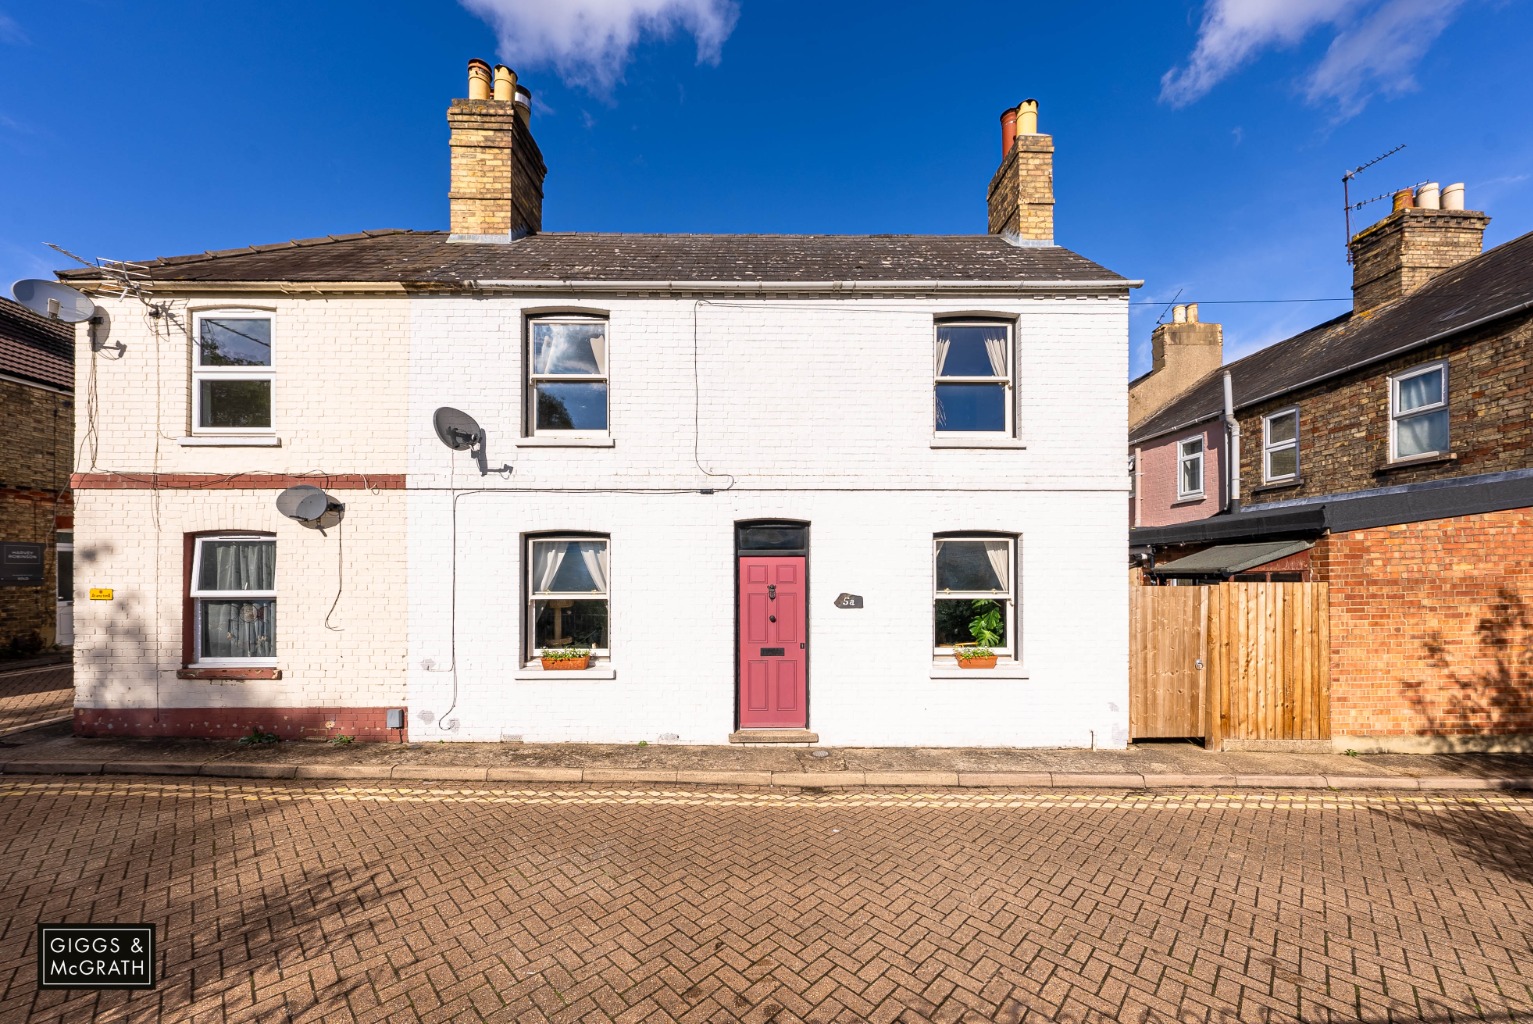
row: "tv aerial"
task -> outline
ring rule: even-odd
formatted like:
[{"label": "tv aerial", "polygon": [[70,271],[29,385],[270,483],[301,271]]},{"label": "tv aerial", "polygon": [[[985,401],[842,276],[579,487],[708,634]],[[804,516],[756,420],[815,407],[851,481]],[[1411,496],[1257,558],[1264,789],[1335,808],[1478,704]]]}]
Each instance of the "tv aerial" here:
[{"label": "tv aerial", "polygon": [[1352,213],[1373,202],[1383,198],[1387,198],[1393,193],[1385,193],[1354,204],[1350,199],[1350,181],[1361,172],[1404,149],[1407,145],[1403,143],[1346,172],[1341,176],[1344,192],[1344,210],[1348,263],[1354,262],[1351,246],[1352,239],[1351,218]]},{"label": "tv aerial", "polygon": [[[487,462],[486,447],[486,433],[470,415],[454,408],[445,406],[437,409],[433,416],[433,424],[437,435],[444,445],[455,451],[470,451],[478,465],[482,477],[490,472]],[[512,467],[508,464],[498,467],[497,472],[510,472]]]},{"label": "tv aerial", "polygon": [[16,301],[33,312],[61,323],[73,324],[91,320],[97,313],[96,304],[82,292],[63,284],[43,279],[23,279],[15,282],[11,289]]},{"label": "tv aerial", "polygon": [[345,506],[319,487],[308,485],[297,485],[286,489],[279,493],[275,502],[279,512],[309,528],[319,530],[323,536],[325,530],[338,524],[343,517]]}]

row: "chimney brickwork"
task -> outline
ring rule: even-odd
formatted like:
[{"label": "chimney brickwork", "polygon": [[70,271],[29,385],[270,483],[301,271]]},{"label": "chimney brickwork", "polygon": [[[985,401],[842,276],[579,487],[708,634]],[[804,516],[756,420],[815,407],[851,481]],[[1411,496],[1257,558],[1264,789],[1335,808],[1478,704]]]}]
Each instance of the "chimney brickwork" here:
[{"label": "chimney brickwork", "polygon": [[1222,324],[1197,322],[1195,305],[1177,308],[1179,313],[1185,308],[1192,312],[1190,320],[1157,325],[1152,334],[1152,370],[1131,383],[1129,389],[1129,429],[1136,428],[1221,366],[1223,362]]},{"label": "chimney brickwork", "polygon": [[519,102],[496,99],[454,99],[447,114],[450,131],[450,233],[455,236],[517,237],[541,230],[541,209],[546,166],[530,130],[526,108],[518,114]]},{"label": "chimney brickwork", "polygon": [[1491,218],[1479,211],[1426,209],[1410,207],[1396,210],[1382,220],[1352,237],[1354,312],[1361,313],[1418,290],[1439,274],[1482,253],[1483,233]]},{"label": "chimney brickwork", "polygon": [[1052,136],[1037,134],[1038,103],[1030,98],[1015,108],[1001,114],[1003,160],[988,186],[988,233],[1013,236],[1023,240],[1052,245],[1054,241],[1053,143]]}]

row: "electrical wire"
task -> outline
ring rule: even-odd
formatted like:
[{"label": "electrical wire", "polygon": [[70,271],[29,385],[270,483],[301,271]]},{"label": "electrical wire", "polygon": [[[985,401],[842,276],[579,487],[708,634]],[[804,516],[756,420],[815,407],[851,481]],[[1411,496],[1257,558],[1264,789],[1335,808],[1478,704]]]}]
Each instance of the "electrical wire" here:
[{"label": "electrical wire", "polygon": [[338,523],[335,527],[338,552],[337,553],[337,589],[335,597],[323,623],[326,629],[333,631],[344,631],[344,627],[332,626],[331,619],[341,598],[344,587],[344,523]]},{"label": "electrical wire", "polygon": [[699,337],[699,310],[701,305],[710,301],[705,299],[696,299],[693,306],[692,368],[693,372],[694,412],[693,451],[695,465],[701,473],[710,478],[726,478],[730,481],[723,489],[727,491],[734,488],[737,481],[732,474],[714,472],[705,468],[700,461],[700,402]]}]

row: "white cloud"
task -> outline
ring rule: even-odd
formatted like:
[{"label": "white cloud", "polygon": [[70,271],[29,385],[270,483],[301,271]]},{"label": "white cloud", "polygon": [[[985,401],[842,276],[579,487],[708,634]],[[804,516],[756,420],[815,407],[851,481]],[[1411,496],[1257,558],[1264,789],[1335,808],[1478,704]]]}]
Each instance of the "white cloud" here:
[{"label": "white cloud", "polygon": [[0,43],[5,43],[17,45],[24,45],[30,42],[27,36],[16,21],[4,13],[0,11]]},{"label": "white cloud", "polygon": [[1207,0],[1195,49],[1184,66],[1171,69],[1162,77],[1161,100],[1178,107],[1193,103],[1265,49],[1294,47],[1313,31],[1324,28],[1334,32],[1331,42],[1322,60],[1304,74],[1300,89],[1311,104],[1334,104],[1339,118],[1355,116],[1375,94],[1396,95],[1415,89],[1413,69],[1460,9],[1464,0]]},{"label": "white cloud", "polygon": [[622,77],[635,45],[646,33],[663,37],[680,28],[696,38],[699,62],[718,63],[723,45],[734,27],[739,12],[735,0],[460,0],[464,7],[485,20],[496,30],[501,57],[520,71],[523,67],[550,66],[568,83],[602,95],[609,94]]}]

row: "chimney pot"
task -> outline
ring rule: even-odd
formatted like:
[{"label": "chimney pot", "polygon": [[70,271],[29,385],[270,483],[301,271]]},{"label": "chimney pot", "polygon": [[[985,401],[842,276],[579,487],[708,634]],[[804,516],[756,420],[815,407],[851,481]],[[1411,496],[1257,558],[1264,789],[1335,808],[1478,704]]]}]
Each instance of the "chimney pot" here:
[{"label": "chimney pot", "polygon": [[490,66],[485,61],[475,58],[468,61],[468,99],[473,100],[485,100],[490,98],[491,78]]},{"label": "chimney pot", "polygon": [[1038,100],[1031,98],[1025,100],[1019,105],[1017,121],[1017,135],[1038,135]]},{"label": "chimney pot", "polygon": [[1187,322],[1187,307],[1184,305],[1175,305],[1172,310],[1173,316],[1173,322],[1178,324]]},{"label": "chimney pot", "polygon": [[1195,324],[1199,322],[1199,313],[1197,303],[1190,303],[1185,307],[1186,311],[1186,322]]},{"label": "chimney pot", "polygon": [[1397,190],[1393,195],[1392,211],[1398,211],[1413,208],[1415,204],[1414,201],[1413,190],[1409,188]]},{"label": "chimney pot", "polygon": [[493,98],[498,101],[507,102],[512,101],[516,88],[516,75],[510,68],[502,64],[497,64],[494,69],[494,75]]},{"label": "chimney pot", "polygon": [[1443,189],[1441,195],[1441,208],[1445,210],[1465,210],[1465,187],[1463,182],[1450,184]]},{"label": "chimney pot", "polygon": [[1417,187],[1415,200],[1417,208],[1432,210],[1440,209],[1440,187],[1438,182],[1426,182]]},{"label": "chimney pot", "polygon": [[1000,117],[1002,134],[1003,160],[1009,155],[1017,137],[1017,122],[1018,112],[1016,108],[1010,108],[1002,113]]}]

